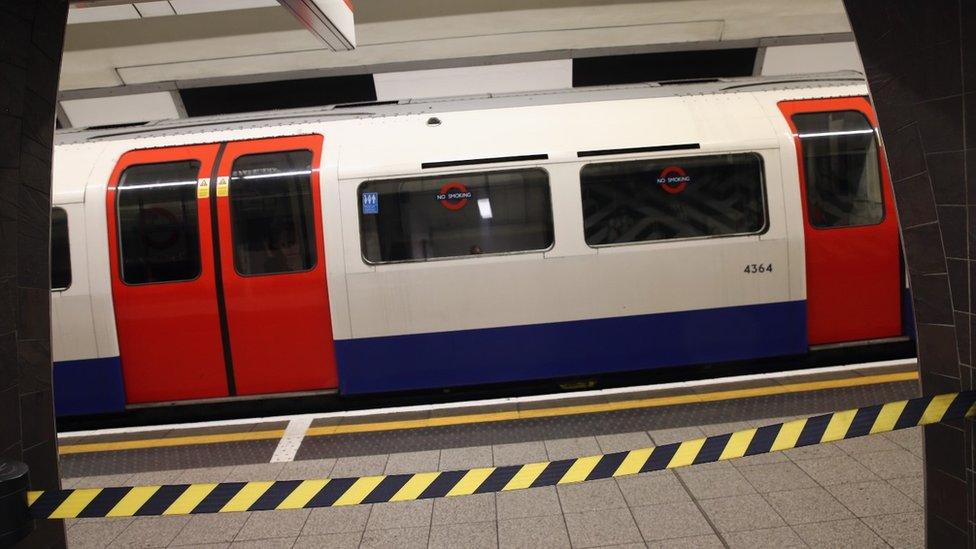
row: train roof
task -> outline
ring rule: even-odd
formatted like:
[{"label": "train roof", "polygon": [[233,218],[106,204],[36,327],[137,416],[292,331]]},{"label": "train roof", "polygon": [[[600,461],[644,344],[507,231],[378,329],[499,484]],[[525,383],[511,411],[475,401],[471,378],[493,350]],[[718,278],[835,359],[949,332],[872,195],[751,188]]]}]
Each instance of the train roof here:
[{"label": "train roof", "polygon": [[499,94],[485,94],[468,96],[342,104],[305,108],[158,121],[124,126],[57,130],[55,141],[58,145],[74,144],[213,131],[315,122],[445,113],[451,112],[607,101],[801,89],[865,83],[863,74],[855,71],[792,76],[729,78],[687,81],[674,81]]}]

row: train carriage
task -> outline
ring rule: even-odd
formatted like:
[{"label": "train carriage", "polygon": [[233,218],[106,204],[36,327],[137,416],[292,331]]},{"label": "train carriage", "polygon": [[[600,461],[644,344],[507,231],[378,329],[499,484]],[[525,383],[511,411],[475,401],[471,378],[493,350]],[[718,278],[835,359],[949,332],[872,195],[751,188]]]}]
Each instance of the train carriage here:
[{"label": "train carriage", "polygon": [[596,375],[674,367],[806,354],[813,347],[905,338],[904,286],[897,221],[874,115],[860,74],[834,74],[791,81],[751,79],[665,85],[658,84],[288,111],[59,133],[55,156],[52,264],[56,406],[59,415],[121,412],[133,405],[316,391],[355,395]]}]

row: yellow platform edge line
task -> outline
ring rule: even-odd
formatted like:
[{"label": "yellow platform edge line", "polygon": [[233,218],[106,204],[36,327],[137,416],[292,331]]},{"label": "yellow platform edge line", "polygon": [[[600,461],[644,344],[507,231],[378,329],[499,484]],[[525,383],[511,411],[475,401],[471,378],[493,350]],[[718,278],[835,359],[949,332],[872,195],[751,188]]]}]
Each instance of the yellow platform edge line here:
[{"label": "yellow platform edge line", "polygon": [[[414,429],[442,426],[484,423],[591,413],[600,413],[624,410],[710,402],[784,394],[916,380],[920,377],[917,371],[847,377],[842,379],[779,384],[749,388],[608,402],[535,409],[493,412],[396,421],[371,422],[347,425],[312,427],[306,431],[307,438],[343,434]],[[98,443],[66,444],[59,446],[59,453],[63,455],[189,445],[274,439],[283,437],[284,429],[272,430],[160,438]]]}]

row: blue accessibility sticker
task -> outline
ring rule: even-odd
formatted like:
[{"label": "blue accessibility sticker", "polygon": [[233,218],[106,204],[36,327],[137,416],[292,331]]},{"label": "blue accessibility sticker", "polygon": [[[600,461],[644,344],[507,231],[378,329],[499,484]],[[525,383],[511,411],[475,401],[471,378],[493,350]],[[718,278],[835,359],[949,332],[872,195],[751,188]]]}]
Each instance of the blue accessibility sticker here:
[{"label": "blue accessibility sticker", "polygon": [[362,211],[364,215],[377,214],[379,210],[378,193],[374,192],[364,192],[362,195]]}]

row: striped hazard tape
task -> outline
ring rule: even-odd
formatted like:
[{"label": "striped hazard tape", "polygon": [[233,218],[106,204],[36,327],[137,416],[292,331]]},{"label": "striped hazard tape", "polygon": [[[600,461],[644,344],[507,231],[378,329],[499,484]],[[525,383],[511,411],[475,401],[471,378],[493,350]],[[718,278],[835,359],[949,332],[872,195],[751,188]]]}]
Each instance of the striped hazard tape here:
[{"label": "striped hazard tape", "polygon": [[575,483],[706,463],[847,439],[972,416],[976,407],[976,390],[894,402],[826,414],[752,429],[665,445],[615,453],[555,461],[454,471],[327,479],[212,483],[35,491],[27,495],[32,515],[37,518],[129,517],[311,508],[413,500],[515,490],[533,487]]}]

